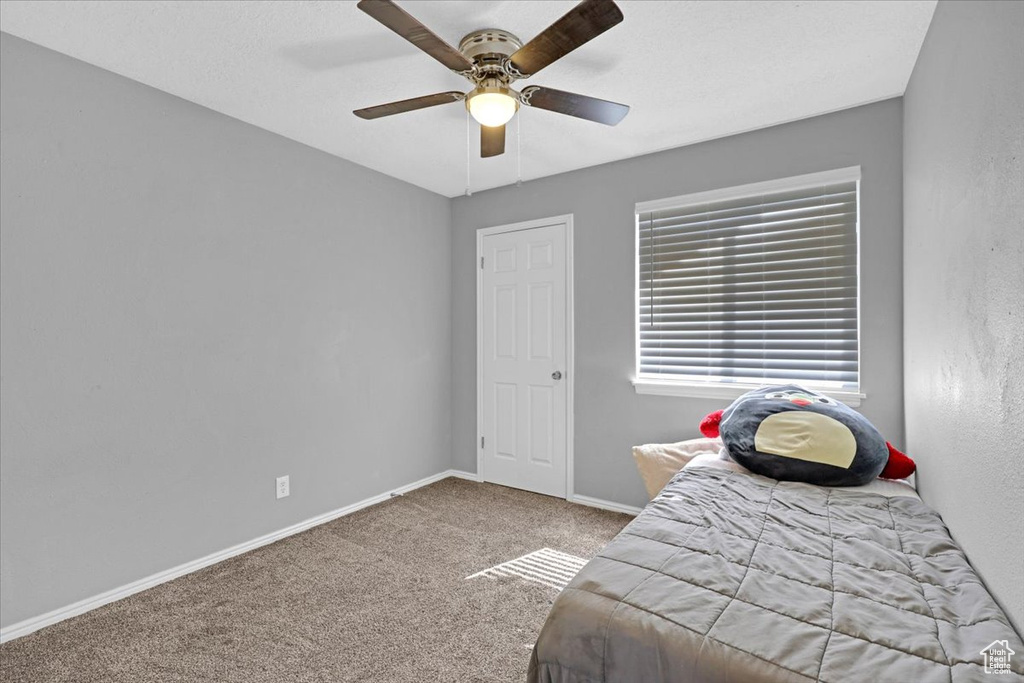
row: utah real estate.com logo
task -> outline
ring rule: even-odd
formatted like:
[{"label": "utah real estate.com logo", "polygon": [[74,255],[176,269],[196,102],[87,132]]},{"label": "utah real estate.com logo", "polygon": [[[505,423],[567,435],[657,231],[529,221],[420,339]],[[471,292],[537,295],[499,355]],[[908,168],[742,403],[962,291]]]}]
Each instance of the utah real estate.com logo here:
[{"label": "utah real estate.com logo", "polygon": [[1010,666],[1010,658],[1016,653],[1008,647],[1008,640],[996,640],[991,643],[980,652],[984,659],[984,672],[987,674],[1007,674],[1011,673]]}]

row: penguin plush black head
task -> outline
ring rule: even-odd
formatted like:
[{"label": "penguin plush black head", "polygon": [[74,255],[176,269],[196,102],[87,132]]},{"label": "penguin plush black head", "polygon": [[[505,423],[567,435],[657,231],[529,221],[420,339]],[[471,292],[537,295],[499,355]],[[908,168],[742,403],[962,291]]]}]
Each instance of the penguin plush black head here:
[{"label": "penguin plush black head", "polygon": [[914,471],[913,461],[891,447],[866,418],[844,404],[824,395],[796,385],[766,387],[748,392],[736,400],[726,409],[708,415],[701,424],[701,431],[707,436],[720,436],[730,456],[752,472],[777,479],[833,486],[853,486],[866,484],[880,475],[890,478],[904,478]]}]

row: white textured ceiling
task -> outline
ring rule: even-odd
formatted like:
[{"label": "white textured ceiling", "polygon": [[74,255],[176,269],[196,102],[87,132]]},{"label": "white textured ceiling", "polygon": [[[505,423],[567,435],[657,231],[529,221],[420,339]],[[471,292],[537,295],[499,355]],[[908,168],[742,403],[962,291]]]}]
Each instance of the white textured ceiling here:
[{"label": "white textured ceiling", "polygon": [[[293,1],[1,1],[0,29],[303,143],[450,197],[465,192],[467,175],[467,125],[464,107],[458,103],[371,121],[352,116],[353,109],[451,89],[469,90],[466,82],[358,10],[353,0]],[[664,2],[620,0],[625,21],[517,87],[533,83],[630,104],[633,111],[615,128],[529,108],[522,113],[522,177],[527,180],[763,127],[903,94],[933,12],[935,1],[876,1]],[[484,27],[504,28],[528,40],[574,5],[573,0],[483,0],[407,1],[399,3],[454,46],[465,33]],[[505,156],[479,159],[477,127],[472,130],[471,186],[474,191],[514,183],[517,177],[515,126],[512,122]]]}]

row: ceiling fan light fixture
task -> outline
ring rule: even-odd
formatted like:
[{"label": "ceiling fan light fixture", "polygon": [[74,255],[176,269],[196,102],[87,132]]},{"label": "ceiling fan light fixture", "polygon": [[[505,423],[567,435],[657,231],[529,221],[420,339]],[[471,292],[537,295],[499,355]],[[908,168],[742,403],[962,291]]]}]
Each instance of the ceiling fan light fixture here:
[{"label": "ceiling fan light fixture", "polygon": [[466,98],[466,106],[473,118],[481,125],[489,127],[496,127],[505,125],[515,114],[519,106],[519,102],[508,87],[500,86],[480,86],[473,90]]},{"label": "ceiling fan light fixture", "polygon": [[506,125],[517,114],[520,104],[611,126],[617,125],[630,110],[626,105],[531,84],[519,92],[509,86],[512,82],[529,78],[623,21],[623,15],[614,0],[582,0],[565,14],[525,44],[515,35],[502,29],[488,28],[473,31],[462,38],[457,50],[392,0],[359,0],[356,7],[455,73],[464,77],[473,84],[470,92],[448,91],[355,110],[354,114],[363,119],[374,119],[464,100],[467,111],[480,125],[480,158],[494,157],[505,153]]}]

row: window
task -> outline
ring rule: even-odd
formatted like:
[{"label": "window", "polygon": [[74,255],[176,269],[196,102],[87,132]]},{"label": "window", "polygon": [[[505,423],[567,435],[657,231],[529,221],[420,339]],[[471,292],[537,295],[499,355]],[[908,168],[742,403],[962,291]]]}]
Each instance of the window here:
[{"label": "window", "polygon": [[859,401],[858,231],[859,171],[859,167],[637,204],[637,360],[635,385],[639,393],[729,397],[765,384],[794,382],[823,391],[855,406]]}]

